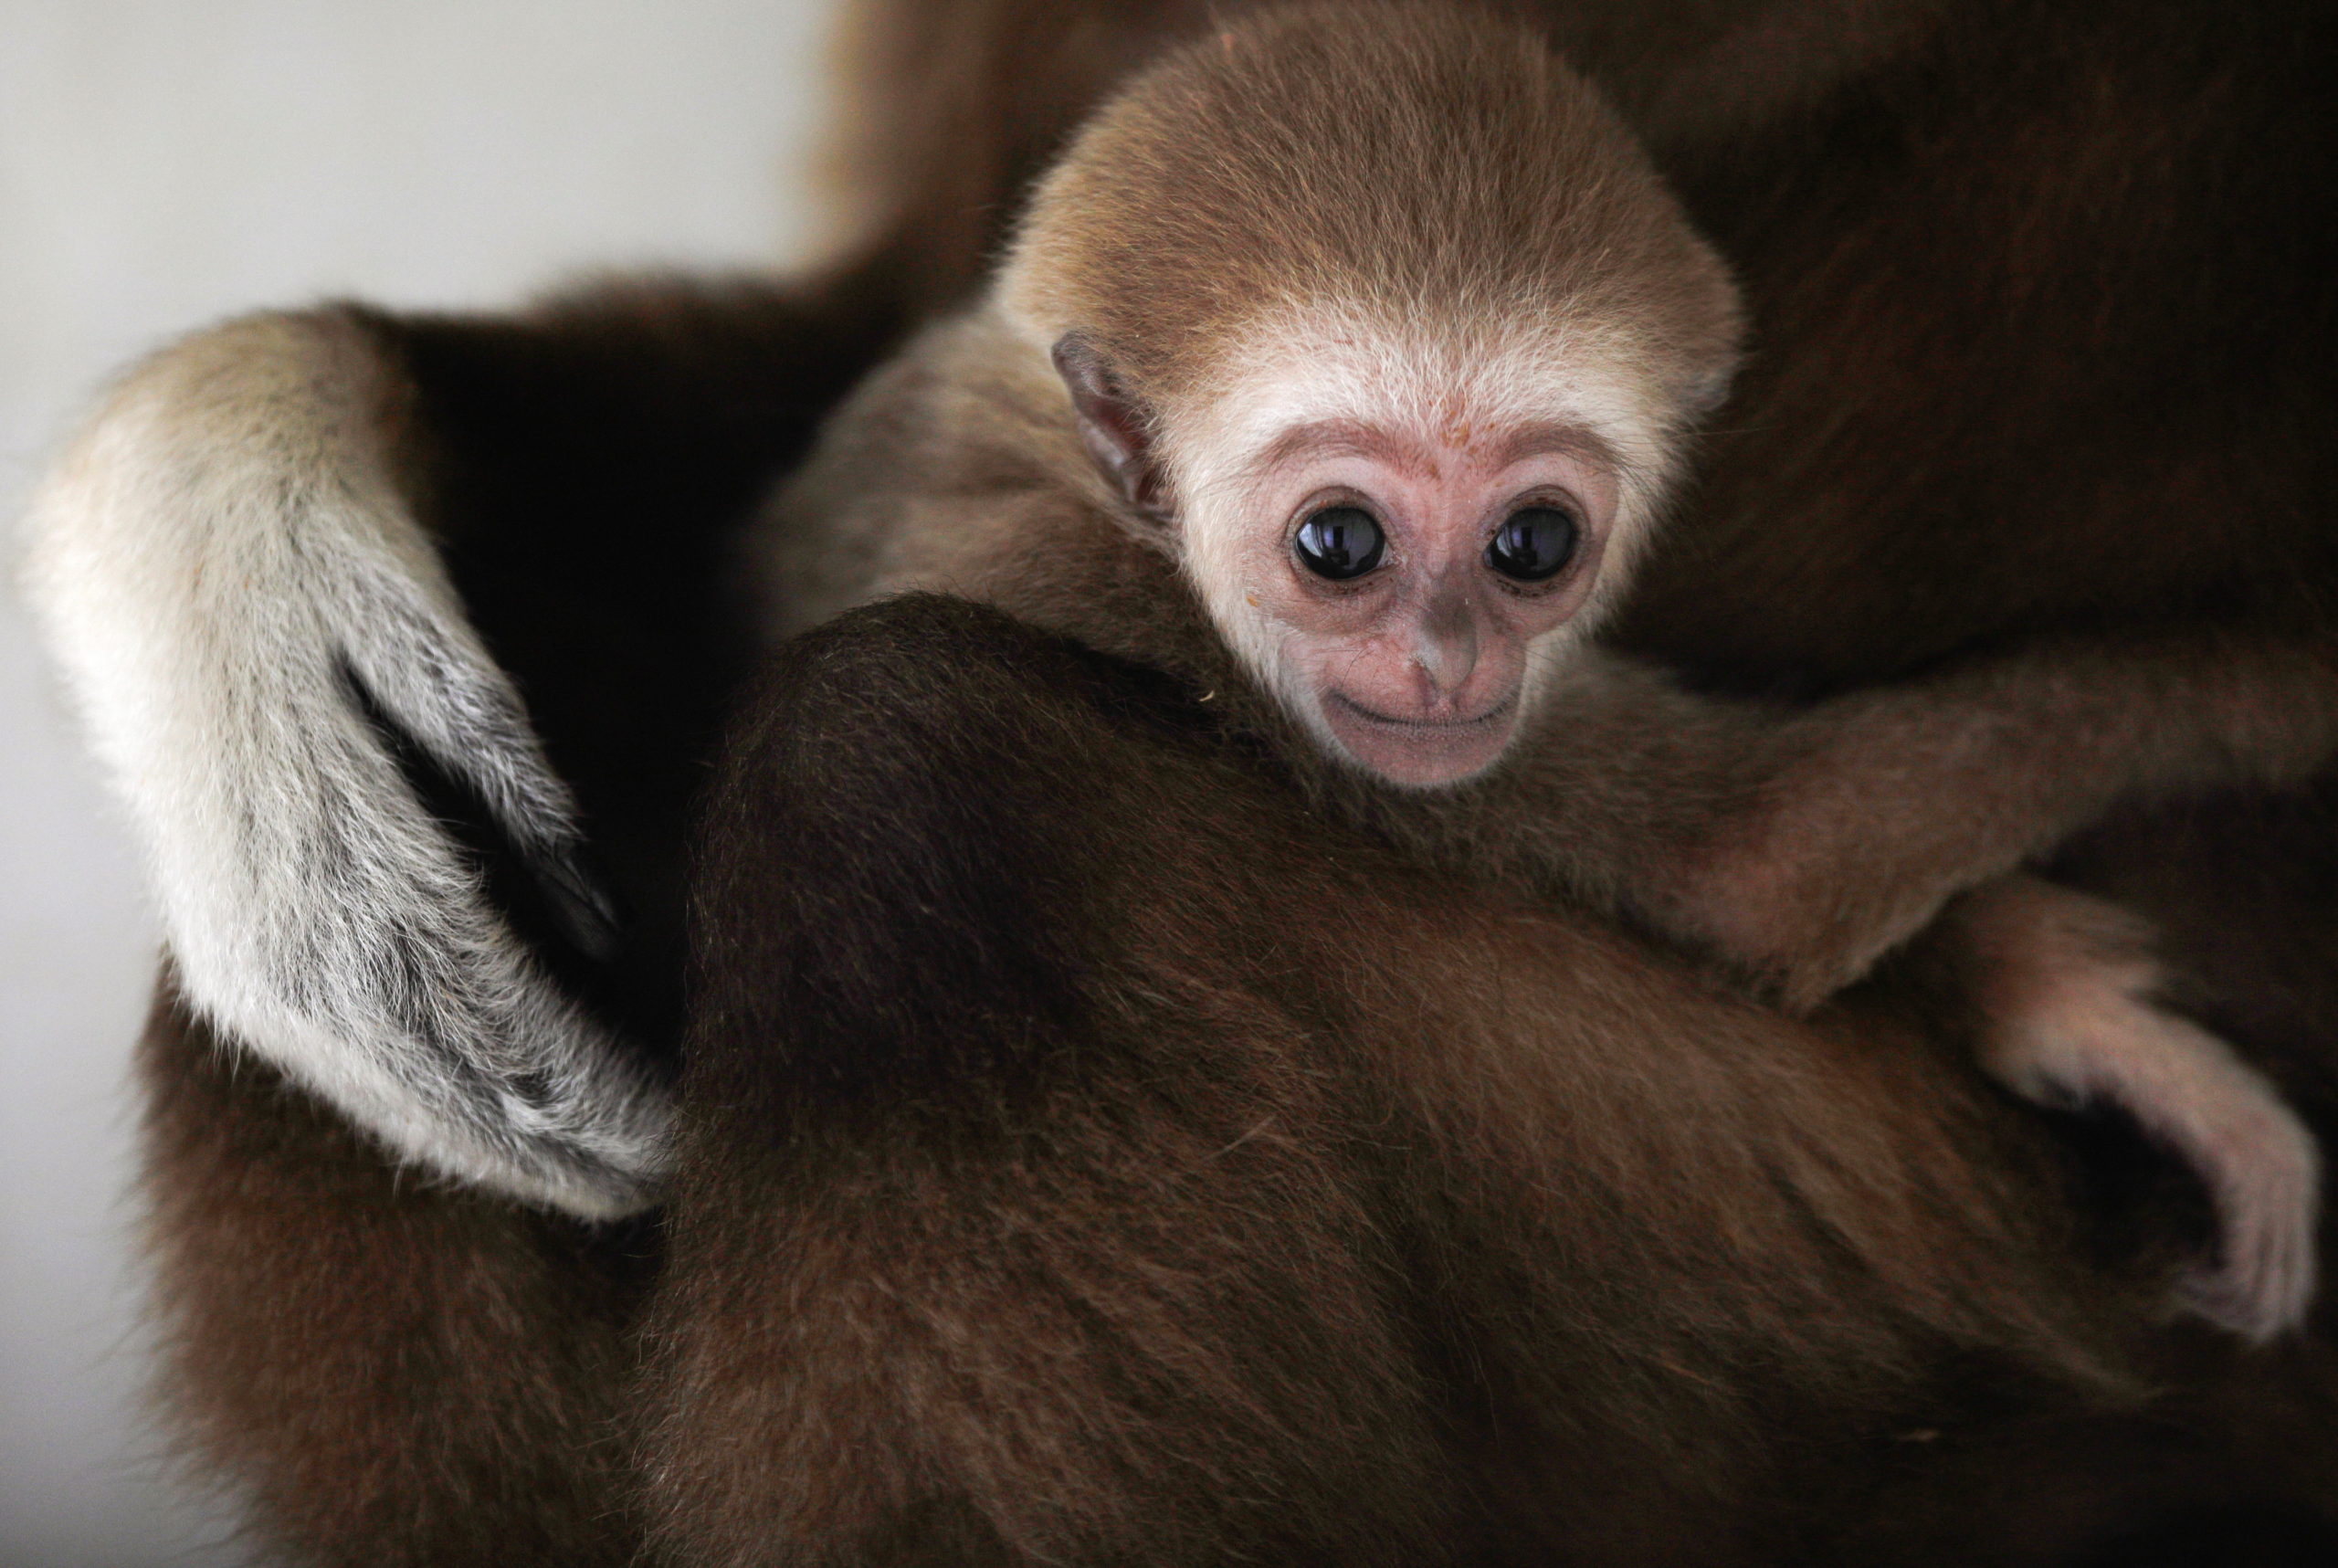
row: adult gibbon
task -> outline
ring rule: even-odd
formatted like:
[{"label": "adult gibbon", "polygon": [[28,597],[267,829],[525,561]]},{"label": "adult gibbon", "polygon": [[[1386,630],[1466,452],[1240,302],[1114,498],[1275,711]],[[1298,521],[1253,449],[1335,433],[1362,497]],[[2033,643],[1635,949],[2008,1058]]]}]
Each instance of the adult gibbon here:
[{"label": "adult gibbon", "polygon": [[[694,874],[679,825],[753,640],[734,541],[850,383],[939,305],[963,299],[1006,198],[1122,71],[1206,24],[1183,8],[909,7],[872,26],[890,152],[900,203],[863,258],[804,285],[646,286],[497,320],[329,311],[224,328],[134,375],[68,460],[43,505],[47,612],[110,759],[155,822],[163,897],[194,1011],[168,985],[146,1047],[157,1255],[184,1427],[290,1555],[316,1562],[632,1561],[646,1539],[679,1562],[1019,1556],[1648,1561],[2143,1561],[2196,1532],[2238,1561],[2330,1541],[2332,1369],[2319,1334],[2259,1352],[2152,1321],[2185,1247],[2181,1180],[2112,1143],[2091,1161],[1964,1067],[1969,995],[1922,952],[1806,1025],[1725,994],[1691,961],[1430,867],[1315,812],[1191,689],[965,607],[918,600],[864,612],[792,647],[747,701]],[[1621,7],[1532,15],[1615,99],[1747,293],[1754,352],[1617,637],[1708,689],[1799,700],[1918,678],[2047,636],[2231,634],[2321,647],[2332,361],[2330,129],[2306,112],[2333,23],[2308,6],[2005,5]],[[2319,800],[2297,795],[2132,816],[2066,851],[2056,871],[2160,925],[2178,995],[2325,1127],[2329,832]],[[678,1132],[662,1110],[681,1017],[681,907],[700,900]],[[401,1153],[474,1181],[417,1179]]]}]

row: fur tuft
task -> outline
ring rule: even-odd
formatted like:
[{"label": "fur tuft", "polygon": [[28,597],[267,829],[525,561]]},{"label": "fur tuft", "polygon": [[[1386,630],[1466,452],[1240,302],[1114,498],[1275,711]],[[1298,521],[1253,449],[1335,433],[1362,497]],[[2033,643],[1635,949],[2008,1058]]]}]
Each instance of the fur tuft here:
[{"label": "fur tuft", "polygon": [[146,849],[170,945],[190,1005],[424,1168],[596,1219],[642,1207],[663,1162],[666,1094],[609,1033],[557,989],[488,899],[481,872],[416,795],[394,752],[401,739],[469,791],[528,863],[574,889],[575,805],[531,731],[518,693],[479,641],[396,481],[400,387],[353,318],[326,311],[237,321],[168,350],[128,375],[75,444],[31,510],[26,583],[79,710]]}]

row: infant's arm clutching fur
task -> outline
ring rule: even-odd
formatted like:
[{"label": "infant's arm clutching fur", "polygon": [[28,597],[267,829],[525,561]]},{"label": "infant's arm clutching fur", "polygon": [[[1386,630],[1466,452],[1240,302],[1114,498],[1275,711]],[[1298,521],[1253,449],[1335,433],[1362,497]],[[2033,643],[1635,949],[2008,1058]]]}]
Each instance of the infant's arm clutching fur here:
[{"label": "infant's arm clutching fur", "polygon": [[1686,696],[1644,668],[1627,666],[1576,683],[1546,719],[1553,740],[1520,759],[1526,775],[1506,784],[1546,804],[1543,812],[1515,815],[1497,853],[1542,861],[1581,891],[1613,900],[1649,926],[1717,958],[1794,1012],[1811,1009],[1932,922],[1952,897],[2013,871],[2090,824],[2115,802],[2242,786],[2294,787],[2328,763],[2338,746],[2338,666],[2292,639],[2171,637],[2154,640],[2056,641],[1976,661],[1931,678],[1845,695],[1796,712]]},{"label": "infant's arm clutching fur", "polygon": [[1556,811],[1494,815],[1516,825],[1495,842],[1611,899],[1803,1011],[1859,977],[1881,955],[1929,927],[1974,1002],[1980,1065],[2013,1092],[2041,1105],[2115,1104],[2200,1176],[2217,1216],[2217,1249],[2182,1281],[2181,1307],[2255,1340],[2300,1324],[2314,1283],[2319,1159],[2313,1136],[2271,1085],[2217,1037],[2158,1005],[2148,926],[2126,910],[2015,871],[2122,797],[2300,782],[2328,759],[2338,708],[2338,674],[2301,647],[2227,638],[2135,645],[2054,645],[1976,663],[1933,679],[1856,693],[1795,713],[1696,699],[1646,668],[1621,664],[1582,681],[1553,707],[1554,742],[1535,748],[1528,787]]}]

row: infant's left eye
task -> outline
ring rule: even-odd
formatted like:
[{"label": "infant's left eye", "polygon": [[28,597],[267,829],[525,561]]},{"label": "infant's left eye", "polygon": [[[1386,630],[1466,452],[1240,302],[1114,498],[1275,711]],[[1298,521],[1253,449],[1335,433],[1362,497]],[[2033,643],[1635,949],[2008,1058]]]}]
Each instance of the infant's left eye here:
[{"label": "infant's left eye", "polygon": [[1572,558],[1578,543],[1579,527],[1574,518],[1564,510],[1550,507],[1526,507],[1512,513],[1499,526],[1484,554],[1489,565],[1495,571],[1516,581],[1532,583],[1548,580],[1563,569]]}]

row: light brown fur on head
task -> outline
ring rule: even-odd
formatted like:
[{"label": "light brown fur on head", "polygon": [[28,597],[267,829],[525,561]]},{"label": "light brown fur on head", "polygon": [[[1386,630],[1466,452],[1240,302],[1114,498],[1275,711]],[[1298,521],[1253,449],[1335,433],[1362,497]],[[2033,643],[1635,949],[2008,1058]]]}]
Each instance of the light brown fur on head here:
[{"label": "light brown fur on head", "polygon": [[[1111,102],[1043,183],[988,307],[936,333],[849,409],[774,517],[793,540],[790,590],[949,588],[1186,677],[1233,726],[1266,728],[1298,777],[1421,858],[1620,908],[1810,1008],[1931,924],[1947,899],[2039,855],[2122,793],[2291,776],[2330,745],[2328,671],[2262,647],[2048,647],[1871,699],[1845,698],[1800,716],[1694,697],[1585,643],[1646,539],[1702,388],[1724,377],[1738,328],[1730,282],[1617,122],[1537,37],[1480,16],[1305,8],[1244,19],[1174,54]],[[2044,1078],[2123,1103],[2206,1173],[2229,1211],[2209,1315],[2259,1334],[2297,1321],[2315,1209],[2304,1135],[2266,1083],[2233,1069],[2222,1043],[2168,1017],[2025,926],[2054,983],[1990,1014],[1984,1057],[2021,1093]],[[1539,583],[1499,580],[1490,537],[1550,495],[1582,521],[1568,574]],[[1381,523],[1386,559],[1335,582],[1298,559],[1310,520],[1348,507]],[[1543,431],[1560,448],[1515,465],[1499,454]],[[2251,715],[2291,715],[2277,735]]]},{"label": "light brown fur on head", "polygon": [[[2322,215],[2328,5],[2028,5],[1948,7],[1931,0],[1519,0],[1671,153],[1669,171],[1753,288],[1767,350],[1640,639],[1738,687],[1873,682],[2022,629],[2145,628],[2298,598],[2312,635],[2093,649],[2051,640],[1799,710],[1718,702],[1585,647],[1510,766],[1457,791],[1405,795],[1253,765],[1282,742],[1176,574],[1084,458],[1048,358],[990,310],[944,326],[855,399],[776,511],[773,619],[796,626],[892,588],[946,585],[1190,684],[1188,710],[1144,677],[936,600],[885,605],[795,647],[742,733],[697,887],[719,918],[700,934],[701,1022],[673,1226],[593,1232],[415,1173],[173,999],[147,1044],[151,1227],[183,1435],[252,1495],[255,1532],[309,1563],[399,1565],[978,1562],[1775,1563],[2128,1561],[2161,1548],[2338,1561],[2330,1321],[2269,1354],[2147,1338],[2167,1216],[2143,1204],[2140,1266],[2065,1175],[2040,1131],[1911,1030],[1980,1028],[1983,1063],[2020,1093],[2106,1095],[2187,1152],[2217,1204],[2225,1279],[2279,1283],[2303,1254],[2277,1245],[2312,1175],[2233,1052],[2149,1001],[2159,973],[2127,919],[2015,881],[1958,905],[1923,952],[1806,1026],[1714,996],[1711,980],[1566,911],[1523,912],[1483,879],[1620,906],[1813,1003],[1929,921],[1947,892],[2038,855],[2124,793],[2299,782],[2333,754],[2326,472],[2332,251]],[[1009,195],[1124,68],[1204,27],[1197,0],[909,0],[886,145],[909,195],[888,245],[816,285],[647,286],[524,317],[355,317],[324,395],[398,415],[384,524],[430,583],[442,542],[462,610],[514,679],[637,917],[591,998],[637,1042],[668,1039],[683,816],[738,649],[726,547],[739,510],[894,335],[964,289]],[[2169,925],[2167,979],[2263,1051],[2329,1128],[2331,800],[2307,802],[2194,801],[2057,858]],[[346,690],[215,710],[176,660],[147,657],[128,690],[228,715],[180,760],[216,772],[234,734],[277,735],[289,767],[380,722]],[[300,502],[338,482],[275,423],[221,537],[331,560]],[[218,618],[158,611],[274,668],[299,663],[252,628],[323,621],[317,579],[287,577]],[[2134,1348],[2157,1396],[2122,1418],[2091,1370]],[[467,864],[493,816],[461,802],[417,844]],[[295,926],[340,928],[342,881],[283,881]],[[117,574],[205,520],[166,490]],[[383,729],[353,816],[416,783]],[[262,826],[310,775],[230,779]],[[322,951],[398,1004],[382,945]],[[1381,40],[1297,40],[1353,61]]]},{"label": "light brown fur on head", "polygon": [[1741,324],[1734,290],[1720,260],[1692,230],[1631,135],[1592,89],[1528,29],[1462,13],[1392,5],[1381,10],[1295,8],[1248,20],[1166,58],[1101,110],[1037,192],[1001,280],[1000,301],[1041,342],[1075,331],[1088,337],[1142,399],[1171,405],[1222,382],[1260,319],[1328,304],[1395,328],[1427,320],[1439,333],[1481,325],[1506,336],[1553,321],[1601,323],[1675,401],[1691,407],[1716,395],[1733,363]]},{"label": "light brown fur on head", "polygon": [[[1121,491],[1129,519],[1178,557],[1228,647],[1327,754],[1398,785],[1446,785],[1492,767],[1519,738],[1569,647],[1614,604],[1677,468],[1686,426],[1718,399],[1733,363],[1741,322],[1729,278],[1598,95],[1530,31],[1473,13],[1302,7],[1232,23],[1143,74],[1094,120],[1040,188],[995,291],[993,307],[1029,352],[1051,354],[1065,377],[1084,443]],[[1342,530],[1331,558],[1310,545],[1315,518]],[[1517,555],[1503,551],[1518,526],[1544,531]]]}]

